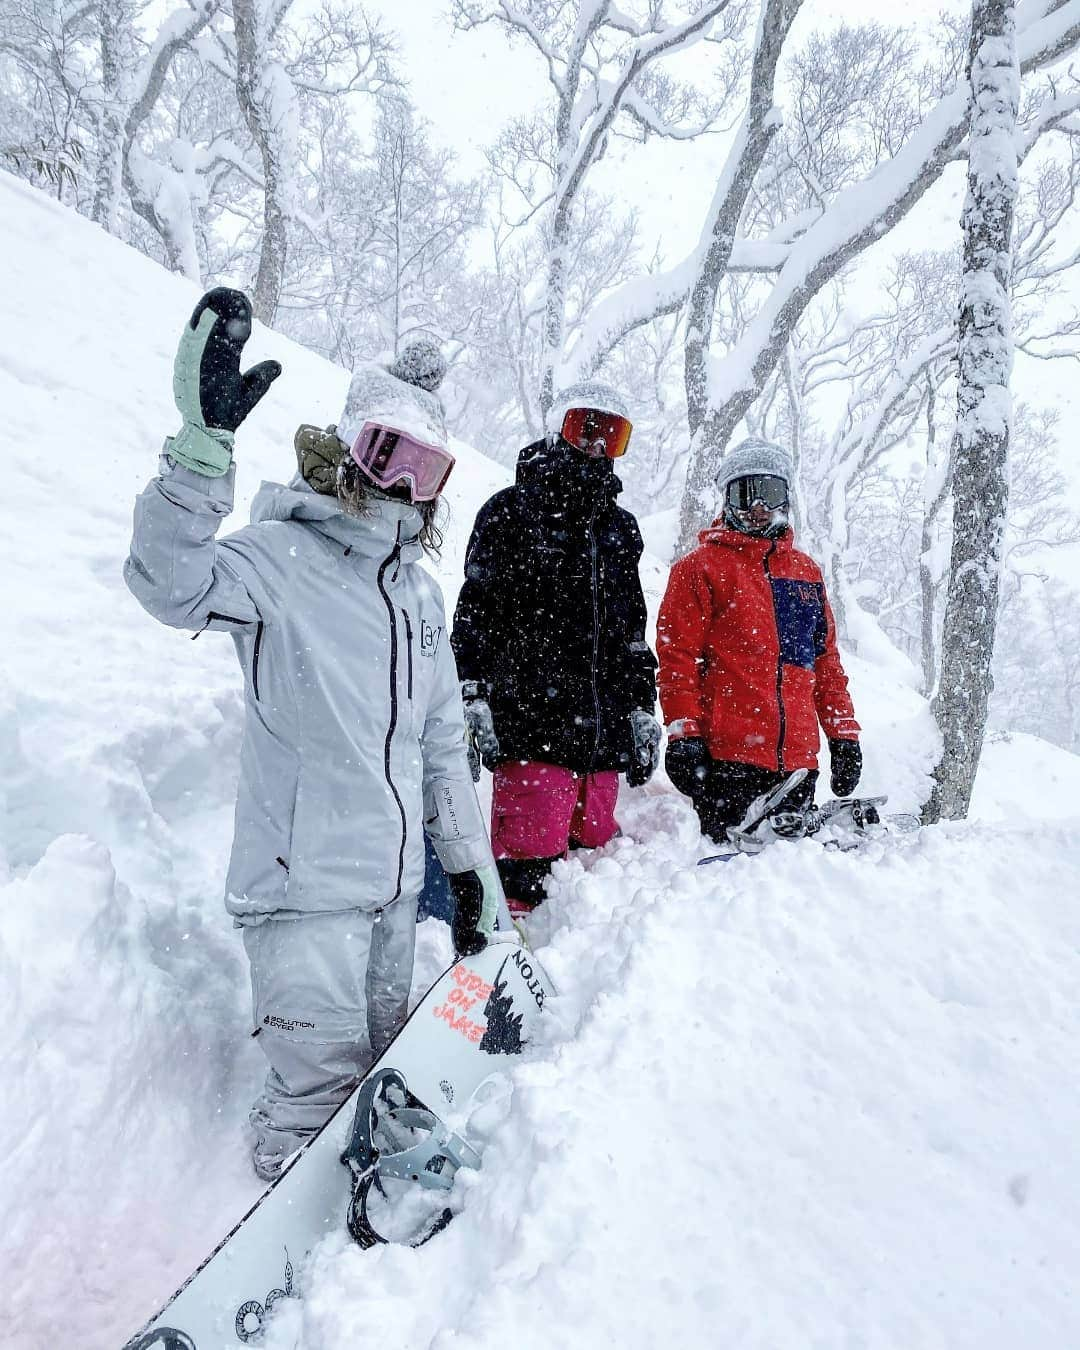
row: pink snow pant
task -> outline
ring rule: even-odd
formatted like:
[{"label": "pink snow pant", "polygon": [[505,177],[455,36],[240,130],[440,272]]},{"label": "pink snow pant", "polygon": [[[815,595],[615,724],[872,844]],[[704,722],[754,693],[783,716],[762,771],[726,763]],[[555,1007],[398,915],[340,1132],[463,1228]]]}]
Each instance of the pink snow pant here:
[{"label": "pink snow pant", "polygon": [[618,792],[618,775],[614,770],[582,775],[560,766],[535,761],[505,763],[494,770],[491,838],[495,859],[552,859],[565,853],[571,841],[586,847],[600,847],[614,837],[618,829],[614,814]]}]

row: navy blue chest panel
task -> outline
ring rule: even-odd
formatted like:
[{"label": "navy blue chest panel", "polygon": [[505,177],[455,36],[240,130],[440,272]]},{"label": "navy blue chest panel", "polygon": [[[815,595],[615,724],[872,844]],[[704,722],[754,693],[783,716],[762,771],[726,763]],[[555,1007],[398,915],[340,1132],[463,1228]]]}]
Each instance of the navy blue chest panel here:
[{"label": "navy blue chest panel", "polygon": [[826,639],[826,623],[823,584],[803,580],[769,577],[780,648],[780,658],[783,663],[813,669],[817,660],[824,654]]}]

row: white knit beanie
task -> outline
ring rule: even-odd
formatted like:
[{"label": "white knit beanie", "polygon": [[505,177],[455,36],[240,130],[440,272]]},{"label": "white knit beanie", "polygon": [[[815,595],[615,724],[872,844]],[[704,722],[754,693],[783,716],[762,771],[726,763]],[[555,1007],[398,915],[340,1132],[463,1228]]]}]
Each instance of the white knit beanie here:
[{"label": "white knit beanie", "polygon": [[351,444],[367,420],[383,421],[426,442],[441,445],[446,443],[445,413],[438,395],[394,376],[385,367],[370,362],[359,365],[354,371],[345,404],[337,423],[337,435],[347,444]]},{"label": "white knit beanie", "polygon": [[549,434],[556,435],[561,431],[566,412],[572,408],[590,408],[611,413],[631,421],[628,404],[619,392],[610,385],[599,381],[587,380],[572,385],[558,393],[546,419],[546,426]]}]

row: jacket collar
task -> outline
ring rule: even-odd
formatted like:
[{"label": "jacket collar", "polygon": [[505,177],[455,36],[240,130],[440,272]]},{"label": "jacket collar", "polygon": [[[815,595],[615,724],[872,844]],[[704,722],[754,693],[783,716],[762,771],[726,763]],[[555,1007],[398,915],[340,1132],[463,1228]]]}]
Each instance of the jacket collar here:
[{"label": "jacket collar", "polygon": [[423,551],[419,541],[422,519],[419,510],[411,504],[383,498],[371,498],[370,510],[361,516],[351,516],[342,511],[336,497],[314,492],[298,474],[287,486],[265,481],[256,494],[251,511],[251,522],[296,520],[323,536],[333,544],[352,553],[375,560],[383,560],[400,542],[400,559],[405,562],[418,561]]},{"label": "jacket collar", "polygon": [[597,462],[588,460],[559,436],[542,438],[523,448],[519,453],[515,483],[540,499],[547,508],[562,513],[587,514],[597,505],[612,505],[623,489],[621,481],[614,472],[610,461]]},{"label": "jacket collar", "polygon": [[700,531],[698,538],[701,545],[714,545],[737,550],[753,558],[762,559],[772,550],[776,553],[790,552],[793,547],[793,533],[790,527],[774,539],[745,534],[724,524],[722,517],[718,517],[708,529]]}]

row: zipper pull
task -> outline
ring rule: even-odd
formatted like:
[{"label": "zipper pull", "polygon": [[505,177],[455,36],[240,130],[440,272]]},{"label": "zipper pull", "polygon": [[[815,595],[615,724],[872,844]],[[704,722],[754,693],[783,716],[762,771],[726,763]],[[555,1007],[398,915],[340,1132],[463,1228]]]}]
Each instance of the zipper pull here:
[{"label": "zipper pull", "polygon": [[383,915],[383,907],[378,907],[374,912],[373,924],[377,925],[381,923]]}]

